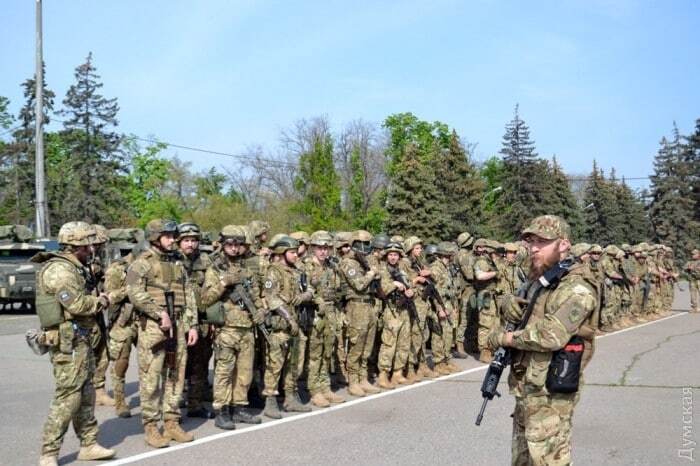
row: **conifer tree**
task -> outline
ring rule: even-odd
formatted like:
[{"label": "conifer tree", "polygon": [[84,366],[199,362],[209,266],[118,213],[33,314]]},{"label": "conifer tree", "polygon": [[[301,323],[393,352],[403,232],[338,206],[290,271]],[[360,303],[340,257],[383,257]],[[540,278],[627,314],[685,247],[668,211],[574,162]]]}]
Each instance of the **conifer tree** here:
[{"label": "conifer tree", "polygon": [[603,245],[614,244],[618,238],[623,237],[618,218],[615,192],[610,183],[604,176],[594,159],[593,167],[584,195],[584,219],[583,240]]},{"label": "conifer tree", "polygon": [[616,202],[618,207],[618,223],[621,227],[622,235],[616,239],[615,244],[620,244],[624,243],[635,244],[648,240],[649,223],[642,200],[632,191],[624,179],[614,185]]},{"label": "conifer tree", "polygon": [[547,195],[545,203],[548,212],[552,214],[557,215],[565,219],[570,224],[572,235],[572,242],[581,237],[583,233],[583,221],[580,206],[572,192],[569,180],[563,171],[556,158],[554,156],[551,163],[548,167],[548,172],[546,189]]}]

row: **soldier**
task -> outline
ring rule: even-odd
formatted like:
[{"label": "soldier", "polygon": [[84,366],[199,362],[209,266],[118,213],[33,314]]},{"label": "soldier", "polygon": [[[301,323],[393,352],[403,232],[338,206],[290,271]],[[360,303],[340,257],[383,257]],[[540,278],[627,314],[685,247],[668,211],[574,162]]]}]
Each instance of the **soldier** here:
[{"label": "soldier", "polygon": [[408,361],[411,338],[411,323],[409,315],[409,306],[413,305],[414,292],[410,287],[408,278],[401,270],[399,264],[401,258],[404,254],[403,247],[398,243],[389,241],[384,250],[384,259],[381,264],[381,284],[383,293],[386,297],[383,318],[383,323],[380,348],[378,356],[378,387],[385,389],[393,389],[399,384],[406,384],[410,382],[403,374],[403,370]]},{"label": "soldier", "polygon": [[132,345],[136,345],[138,334],[138,322],[132,305],[129,301],[126,286],[126,277],[128,268],[138,254],[136,243],[124,241],[113,245],[119,253],[119,258],[111,262],[105,273],[104,290],[111,295],[111,303],[108,311],[110,324],[109,339],[109,350],[110,358],[113,362],[112,369],[112,381],[114,389],[115,411],[118,417],[125,418],[131,417],[131,412],[125,400],[125,378],[129,363]]},{"label": "soldier", "polygon": [[[245,263],[239,245],[246,243],[246,233],[243,226],[227,225],[221,231],[219,239],[222,246],[207,269],[201,295],[202,305],[207,309],[207,313],[218,313],[220,319],[216,324],[214,345],[215,355],[213,408],[216,416],[215,427],[227,430],[234,430],[236,422],[257,424],[262,421],[245,410],[248,405],[248,391],[252,382],[255,346],[254,324],[262,324],[266,318],[257,281],[250,270],[245,270]],[[246,303],[252,304],[255,309],[246,309]]]},{"label": "soldier", "polygon": [[467,357],[467,352],[465,346],[465,339],[470,316],[476,309],[476,297],[473,283],[474,279],[474,256],[472,252],[472,246],[474,242],[473,236],[468,232],[462,232],[457,239],[457,244],[459,248],[455,258],[455,262],[463,278],[463,289],[460,298],[459,319],[456,334],[456,345],[457,349],[455,357],[463,359]]},{"label": "soldier", "polygon": [[187,357],[186,378],[188,382],[187,392],[187,416],[209,419],[214,417],[203,405],[203,400],[208,389],[209,362],[212,356],[213,335],[209,326],[205,321],[204,308],[201,301],[201,293],[204,282],[206,270],[210,267],[212,262],[208,254],[200,250],[201,231],[198,225],[194,223],[189,222],[178,225],[177,247],[182,256],[182,263],[195,296],[199,323],[198,327],[199,336],[196,344],[187,348]]},{"label": "soldier", "polygon": [[456,294],[456,289],[449,270],[450,264],[455,252],[451,243],[443,241],[436,245],[436,259],[430,266],[431,278],[438,293],[441,298],[442,303],[436,303],[437,316],[442,332],[433,332],[431,340],[431,346],[435,368],[440,375],[447,375],[460,370],[458,366],[451,362],[451,354],[453,330],[453,323],[457,318],[455,302]]},{"label": "soldier", "polygon": [[[545,287],[538,278],[566,257],[570,246],[568,225],[559,217],[547,215],[535,218],[523,232],[524,238],[530,244],[532,281],[527,293],[531,315],[523,331],[507,332],[498,327],[488,335],[488,345],[493,349],[503,346],[514,348],[513,365],[509,375],[509,388],[517,400],[513,416],[512,465],[526,464],[555,466],[571,464],[571,421],[578,394],[559,390],[556,383],[545,383],[554,354],[572,342],[572,348],[582,359],[581,372],[592,354],[594,333],[589,326],[591,317],[598,306],[599,300],[596,280],[588,268],[577,264],[573,265],[557,280],[552,280]],[[523,310],[518,305],[504,310],[508,320],[513,322],[521,320]]]},{"label": "soldier", "polygon": [[[126,280],[129,299],[139,314],[138,354],[139,362],[139,385],[146,444],[156,448],[168,447],[170,439],[181,443],[193,441],[194,436],[182,430],[179,423],[180,417],[179,403],[183,390],[188,346],[194,346],[198,339],[196,299],[186,275],[181,256],[174,248],[178,230],[175,221],[155,219],[147,223],[145,234],[150,245],[129,267]],[[169,315],[168,302],[172,292],[174,316]],[[163,436],[159,431],[157,423],[162,418],[164,422]]]},{"label": "soldier", "polygon": [[479,360],[486,363],[490,363],[493,355],[486,345],[486,339],[493,326],[496,322],[497,310],[495,298],[499,272],[496,264],[492,255],[494,256],[499,243],[484,238],[480,238],[474,242],[474,252],[477,257],[474,263],[474,284],[477,295],[477,307],[479,318],[478,344],[480,352]]},{"label": "soldier", "polygon": [[368,381],[368,360],[372,351],[375,338],[377,317],[375,307],[375,299],[372,288],[380,278],[377,270],[371,268],[364,257],[371,251],[371,235],[362,229],[353,233],[351,247],[343,245],[340,250],[341,258],[339,270],[342,279],[346,285],[346,301],[348,350],[346,363],[349,381],[348,393],[354,396],[362,397],[367,394],[378,393],[380,390]]},{"label": "soldier", "polygon": [[263,396],[267,397],[263,414],[268,417],[278,419],[282,417],[278,406],[276,397],[279,393],[277,388],[284,369],[284,386],[285,396],[283,408],[288,412],[308,412],[311,408],[301,403],[297,389],[299,346],[298,337],[299,331],[297,306],[311,301],[315,295],[311,289],[301,293],[300,284],[301,273],[296,265],[298,244],[296,240],[286,235],[271,243],[272,261],[267,270],[263,291],[263,296],[271,313],[269,321],[272,330],[266,353],[267,357],[265,371]]},{"label": "soldier", "polygon": [[622,298],[623,275],[620,273],[619,266],[617,259],[618,254],[621,250],[614,245],[607,245],[604,250],[604,254],[601,259],[601,268],[605,277],[603,281],[603,293],[604,299],[601,312],[600,321],[600,331],[607,332],[620,329],[616,325],[620,311]]},{"label": "soldier", "polygon": [[691,254],[691,260],[684,265],[683,269],[687,274],[689,285],[690,294],[691,312],[700,312],[700,293],[699,289],[700,273],[700,249],[693,249]]},{"label": "soldier", "polygon": [[310,243],[310,237],[308,233],[304,231],[299,231],[288,234],[289,236],[295,239],[299,242],[299,247],[297,252],[300,263],[305,261],[308,252],[308,248]]},{"label": "soldier", "polygon": [[257,220],[252,220],[247,226],[255,240],[251,247],[252,252],[259,255],[269,257],[271,250],[264,246],[268,240],[268,235],[270,227],[268,223]]},{"label": "soldier", "polygon": [[648,271],[646,251],[648,247],[647,243],[639,243],[632,248],[633,255],[635,260],[635,271],[636,285],[634,291],[634,301],[632,319],[633,323],[647,322],[644,317],[648,303],[651,284],[650,283],[650,276]]},{"label": "soldier", "polygon": [[61,246],[59,253],[50,252],[37,254],[31,261],[43,264],[37,275],[36,309],[45,330],[45,342],[49,349],[56,386],[48,417],[44,427],[39,466],[57,466],[57,457],[67,429],[72,421],[81,445],[78,460],[98,460],[111,458],[115,454],[114,450],[104,448],[97,443],[98,427],[94,414],[95,400],[95,390],[92,381],[95,362],[92,341],[99,332],[95,318],[109,303],[108,295],[95,296],[87,289],[91,274],[87,266],[93,253],[92,244],[95,240],[96,232],[92,226],[84,222],[69,222],[62,226],[58,234],[58,241]]},{"label": "soldier", "polygon": [[306,318],[312,321],[308,333],[308,359],[307,386],[311,396],[311,403],[318,407],[328,407],[333,403],[343,403],[345,399],[331,390],[330,375],[330,364],[335,342],[335,335],[334,320],[336,313],[337,290],[339,286],[339,278],[333,266],[328,260],[333,244],[333,239],[327,231],[320,230],[313,233],[309,240],[311,248],[311,256],[304,264],[304,270],[308,278],[308,282],[315,291],[313,303],[307,310],[309,314]]},{"label": "soldier", "polygon": [[[348,378],[346,362],[347,360],[347,318],[346,309],[348,284],[339,276],[338,301],[338,307],[335,315],[334,322],[336,339],[335,340],[336,347],[334,352],[335,364],[334,380],[337,385],[344,386],[348,386]],[[334,236],[334,256],[328,260],[335,264],[336,273],[340,274],[338,267],[343,254],[342,250],[345,248],[350,249],[352,241],[352,232],[337,232]]]},{"label": "soldier", "polygon": [[527,279],[524,271],[519,264],[517,258],[519,247],[516,243],[510,242],[504,244],[504,258],[501,269],[503,272],[501,281],[500,281],[503,293],[517,294],[518,291]]}]

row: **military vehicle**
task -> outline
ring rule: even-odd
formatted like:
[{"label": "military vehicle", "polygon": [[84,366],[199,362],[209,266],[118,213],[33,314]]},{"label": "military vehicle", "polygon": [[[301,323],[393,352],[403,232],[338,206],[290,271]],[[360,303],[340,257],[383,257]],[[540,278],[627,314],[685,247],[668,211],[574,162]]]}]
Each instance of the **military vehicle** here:
[{"label": "military vehicle", "polygon": [[25,309],[33,309],[35,297],[36,279],[36,265],[28,260],[37,253],[45,250],[46,246],[42,243],[30,242],[33,235],[31,229],[22,225],[2,225],[0,229],[0,309],[11,309],[17,302]]}]

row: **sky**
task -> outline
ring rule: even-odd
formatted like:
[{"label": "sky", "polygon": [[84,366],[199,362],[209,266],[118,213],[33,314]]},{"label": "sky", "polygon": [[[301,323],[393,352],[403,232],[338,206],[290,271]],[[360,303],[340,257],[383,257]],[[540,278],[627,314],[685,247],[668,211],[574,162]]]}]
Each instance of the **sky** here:
[{"label": "sky", "polygon": [[[606,172],[615,167],[618,176],[645,177],[653,172],[653,158],[663,136],[670,137],[675,121],[682,135],[692,132],[700,112],[700,1],[461,1],[457,0],[395,1],[279,1],[43,0],[45,80],[60,102],[74,79],[73,70],[92,52],[105,96],[119,98],[119,131],[178,144],[240,154],[259,144],[268,154],[277,151],[280,132],[299,119],[327,115],[335,132],[354,119],[380,123],[391,113],[411,112],[422,120],[445,122],[466,141],[476,145],[474,157],[481,161],[499,152],[504,129],[518,103],[520,116],[529,126],[539,154],[544,157],[556,156],[568,174],[589,174],[594,157]],[[0,32],[0,94],[10,98],[15,113],[22,104],[20,82],[33,75],[35,63],[34,2],[30,0],[2,0],[4,22]],[[222,166],[236,170],[236,159],[181,150],[176,154],[200,170]],[[645,180],[629,182],[633,188],[643,187]]]}]

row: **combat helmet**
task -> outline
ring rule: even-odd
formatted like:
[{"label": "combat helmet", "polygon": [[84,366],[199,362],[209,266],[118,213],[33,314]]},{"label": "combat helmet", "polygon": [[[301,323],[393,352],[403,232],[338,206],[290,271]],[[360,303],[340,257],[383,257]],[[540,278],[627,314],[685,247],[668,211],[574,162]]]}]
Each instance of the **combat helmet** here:
[{"label": "combat helmet", "polygon": [[308,233],[304,231],[299,231],[288,234],[290,237],[296,239],[299,243],[307,245],[311,244],[310,243],[310,237]]},{"label": "combat helmet", "polygon": [[382,250],[389,244],[390,240],[387,234],[381,233],[374,236],[371,241],[371,245],[374,250]]},{"label": "combat helmet", "polygon": [[584,254],[590,253],[592,246],[587,243],[577,243],[570,247],[569,251],[572,256],[577,259],[581,258]]},{"label": "combat helmet", "polygon": [[312,246],[322,246],[333,247],[333,239],[329,232],[322,230],[311,233],[309,244]]},{"label": "combat helmet", "polygon": [[251,234],[256,238],[270,231],[270,225],[266,222],[258,220],[252,220],[248,225],[251,231]]},{"label": "combat helmet", "polygon": [[447,241],[442,241],[437,244],[436,249],[436,254],[443,256],[453,256],[456,252],[456,248],[454,243]]},{"label": "combat helmet", "polygon": [[397,242],[389,242],[384,249],[383,252],[385,255],[391,252],[395,252],[400,254],[399,255],[403,257],[404,256],[404,252],[403,248],[401,244]]},{"label": "combat helmet", "polygon": [[352,232],[347,232],[341,231],[343,232],[336,232],[334,239],[335,248],[339,248],[343,246],[350,246],[352,242]]},{"label": "combat helmet", "polygon": [[365,230],[357,230],[352,233],[352,243],[351,245],[353,250],[361,254],[369,254],[372,248],[371,244],[372,236],[370,233]]},{"label": "combat helmet", "polygon": [[423,244],[423,242],[419,237],[415,236],[410,236],[404,241],[403,242],[404,250],[406,254],[410,254],[414,247],[419,244]]},{"label": "combat helmet", "polygon": [[107,229],[103,226],[99,224],[93,224],[92,226],[95,231],[95,239],[93,243],[98,245],[107,243],[109,239],[108,233]]},{"label": "combat helmet", "polygon": [[154,219],[149,221],[145,229],[145,235],[147,240],[152,243],[157,241],[163,234],[173,234],[176,238],[178,234],[178,227],[176,222],[172,220],[162,219]]},{"label": "combat helmet", "polygon": [[457,245],[461,248],[467,248],[470,246],[474,243],[474,238],[470,233],[465,231],[465,232],[459,234],[457,238]]},{"label": "combat helmet", "polygon": [[177,241],[179,241],[186,237],[193,237],[199,239],[201,239],[202,236],[200,228],[197,224],[190,222],[186,222],[178,225],[178,232]]},{"label": "combat helmet", "polygon": [[435,244],[433,244],[432,243],[425,246],[424,253],[426,257],[431,257],[437,254],[438,252],[438,246]]},{"label": "combat helmet", "polygon": [[222,228],[219,237],[222,244],[228,243],[241,244],[250,244],[246,242],[247,238],[246,232],[244,226],[236,225],[227,225]]},{"label": "combat helmet", "polygon": [[86,222],[78,221],[72,221],[64,224],[60,229],[58,233],[58,243],[62,245],[79,246],[88,246],[94,243],[96,238],[96,233],[94,227]]},{"label": "combat helmet", "polygon": [[283,254],[289,250],[297,250],[299,246],[299,242],[295,239],[287,235],[284,235],[271,244],[272,254]]}]

